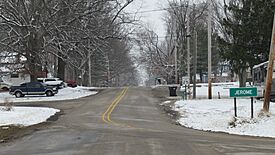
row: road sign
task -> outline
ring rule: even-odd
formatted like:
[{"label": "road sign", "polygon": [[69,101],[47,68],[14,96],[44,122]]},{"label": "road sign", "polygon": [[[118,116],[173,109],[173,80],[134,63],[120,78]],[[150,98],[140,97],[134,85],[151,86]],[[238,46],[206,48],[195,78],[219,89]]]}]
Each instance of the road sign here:
[{"label": "road sign", "polygon": [[240,88],[230,88],[230,97],[253,97],[257,96],[257,88],[255,87],[242,87]]},{"label": "road sign", "polygon": [[183,76],[182,79],[182,85],[186,85],[190,83],[190,78],[187,76]]}]

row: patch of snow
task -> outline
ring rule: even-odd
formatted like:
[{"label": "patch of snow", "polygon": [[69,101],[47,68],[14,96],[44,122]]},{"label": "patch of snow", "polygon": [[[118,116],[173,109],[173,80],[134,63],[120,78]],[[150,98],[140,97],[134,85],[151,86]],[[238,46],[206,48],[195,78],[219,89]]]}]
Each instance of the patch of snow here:
[{"label": "patch of snow", "polygon": [[82,86],[78,86],[75,88],[79,89],[92,90],[97,89],[97,87],[86,87]]},{"label": "patch of snow", "polygon": [[[220,95],[220,98],[229,98],[229,89],[232,88],[237,88],[239,87],[239,83],[237,82],[231,82],[227,83],[212,83],[212,97],[214,98],[218,98]],[[196,85],[196,92],[197,98],[206,98],[208,94],[208,83],[200,83]],[[191,92],[191,95],[193,89],[191,83],[189,92]],[[181,86],[180,91],[184,91],[185,89],[185,87],[183,86]]]},{"label": "patch of snow", "polygon": [[171,103],[171,101],[165,101],[160,104],[161,105],[163,105]]},{"label": "patch of snow", "polygon": [[[44,122],[51,116],[60,111],[61,110],[51,108],[39,107],[12,107],[14,108],[10,111],[6,111],[2,110],[0,112],[0,126],[15,125],[24,126],[28,126]],[[0,109],[3,109],[5,107],[0,107]]]},{"label": "patch of snow", "polygon": [[88,96],[93,95],[97,93],[96,91],[91,91],[87,88],[83,87],[78,87],[74,88],[66,87],[68,88],[59,89],[58,93],[53,96],[48,97],[45,95],[26,95],[25,97],[17,98],[16,97],[11,95],[7,92],[0,93],[0,103],[3,103],[5,98],[9,100],[7,101],[14,102],[29,102],[48,101],[54,101],[67,100],[76,99]]},{"label": "patch of snow", "polygon": [[262,108],[263,102],[258,100],[254,101],[254,118],[252,119],[250,118],[251,114],[251,110],[250,106],[252,101],[248,98],[246,99],[237,99],[237,116],[238,116],[234,122],[235,126],[230,125],[234,119],[234,112],[233,99],[224,99],[202,100],[191,100],[177,101],[174,106],[174,110],[178,111],[182,115],[178,121],[183,126],[195,129],[207,131],[222,132],[233,134],[254,136],[265,137],[271,137],[275,138],[275,104],[271,102],[270,109],[270,117],[262,117],[258,115]]},{"label": "patch of snow", "polygon": [[[61,110],[51,108],[39,107],[13,107],[12,111],[8,111],[2,110],[6,108],[4,107],[0,107],[0,126],[13,125],[27,126],[37,124],[45,121],[50,117]],[[75,99],[91,95],[98,93],[95,91],[91,91],[89,90],[93,88],[92,87],[86,88],[88,87],[80,87],[72,88],[68,87],[66,88],[60,89],[58,93],[54,96],[48,97],[44,95],[40,95],[27,96],[19,98],[15,98],[15,96],[10,95],[8,92],[0,93],[0,103],[4,103],[5,99],[6,100],[10,102],[32,102],[45,101],[49,101],[68,100]]]}]

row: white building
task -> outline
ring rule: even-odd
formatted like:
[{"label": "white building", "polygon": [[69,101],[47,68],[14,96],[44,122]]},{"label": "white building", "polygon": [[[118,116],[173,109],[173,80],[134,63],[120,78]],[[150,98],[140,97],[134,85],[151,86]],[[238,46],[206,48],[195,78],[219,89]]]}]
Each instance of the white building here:
[{"label": "white building", "polygon": [[[3,81],[12,85],[18,85],[24,82],[29,82],[30,80],[30,75],[24,72],[24,65],[25,64],[21,63],[25,61],[25,58],[21,57],[19,57],[16,53],[2,52],[0,54],[0,77]],[[18,62],[18,59],[20,59],[20,62]]]},{"label": "white building", "polygon": [[22,83],[26,82],[30,82],[31,79],[29,74],[23,73],[13,73],[9,74],[2,76],[2,80],[7,83],[10,83],[12,85],[20,85]]}]

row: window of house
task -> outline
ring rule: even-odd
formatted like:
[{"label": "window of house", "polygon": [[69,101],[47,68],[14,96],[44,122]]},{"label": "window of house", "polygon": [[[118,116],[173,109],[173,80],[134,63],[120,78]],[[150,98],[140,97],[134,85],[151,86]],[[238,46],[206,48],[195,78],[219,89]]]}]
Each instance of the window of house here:
[{"label": "window of house", "polygon": [[11,78],[19,78],[19,74],[13,73],[11,74]]}]

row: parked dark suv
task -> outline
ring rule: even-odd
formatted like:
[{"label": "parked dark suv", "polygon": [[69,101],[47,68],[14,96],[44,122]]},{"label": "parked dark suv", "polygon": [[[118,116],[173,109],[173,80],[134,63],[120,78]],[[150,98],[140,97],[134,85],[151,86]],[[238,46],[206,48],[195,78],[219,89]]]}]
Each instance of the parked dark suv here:
[{"label": "parked dark suv", "polygon": [[12,95],[14,95],[18,98],[19,97],[24,97],[26,95],[42,95],[46,94],[46,96],[53,96],[58,92],[57,88],[50,86],[48,86],[42,83],[38,82],[26,82],[28,83],[24,83],[19,86],[11,86],[10,88],[10,92],[8,92]]}]

